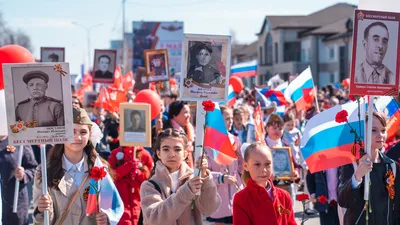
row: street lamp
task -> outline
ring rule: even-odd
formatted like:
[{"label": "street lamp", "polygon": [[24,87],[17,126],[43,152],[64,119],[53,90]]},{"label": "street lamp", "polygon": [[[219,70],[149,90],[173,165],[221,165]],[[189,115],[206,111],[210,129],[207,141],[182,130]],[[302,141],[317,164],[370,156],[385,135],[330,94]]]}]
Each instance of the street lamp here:
[{"label": "street lamp", "polygon": [[90,36],[90,32],[93,28],[98,27],[104,24],[105,23],[101,23],[87,27],[75,21],[73,21],[72,24],[79,27],[83,28],[87,33],[87,37],[88,53],[88,67],[90,72],[90,62],[91,64],[90,55],[91,50],[90,45],[91,41]]}]

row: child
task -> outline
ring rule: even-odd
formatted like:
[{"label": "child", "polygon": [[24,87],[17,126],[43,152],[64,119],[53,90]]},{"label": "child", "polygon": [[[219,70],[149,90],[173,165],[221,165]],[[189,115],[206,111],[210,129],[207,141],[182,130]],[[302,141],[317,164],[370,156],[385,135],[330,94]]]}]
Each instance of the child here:
[{"label": "child", "polygon": [[263,225],[267,224],[272,225],[296,225],[290,195],[285,191],[274,186],[271,177],[273,171],[272,154],[269,148],[265,145],[256,142],[247,147],[244,154],[244,171],[242,177],[243,181],[246,185],[245,189],[241,190],[235,195],[233,203],[233,225]]},{"label": "child", "polygon": [[193,175],[193,171],[184,161],[188,154],[186,150],[188,142],[186,135],[181,131],[174,130],[170,128],[159,133],[155,147],[154,163],[155,163],[150,180],[142,183],[140,193],[144,224],[151,225],[173,225],[177,224],[188,225],[202,225],[202,216],[209,216],[219,208],[221,201],[209,170],[206,158],[201,162],[197,160],[197,169],[202,163],[201,176]]}]

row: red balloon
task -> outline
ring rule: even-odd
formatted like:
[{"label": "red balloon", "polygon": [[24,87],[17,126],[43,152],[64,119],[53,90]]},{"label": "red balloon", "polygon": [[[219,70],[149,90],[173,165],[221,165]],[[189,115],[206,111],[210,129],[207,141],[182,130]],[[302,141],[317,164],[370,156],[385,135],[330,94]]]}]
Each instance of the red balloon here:
[{"label": "red balloon", "polygon": [[232,76],[231,78],[230,76],[229,83],[232,87],[234,92],[239,93],[244,89],[244,85],[241,78],[240,78],[236,76]]},{"label": "red balloon", "polygon": [[30,51],[23,47],[18,45],[7,45],[0,48],[0,90],[3,90],[4,88],[3,74],[2,65],[4,63],[32,63],[36,61]]},{"label": "red balloon", "polygon": [[161,100],[159,95],[154,91],[147,89],[145,89],[138,92],[134,100],[134,102],[141,103],[146,103],[150,104],[151,108],[151,118],[152,120],[156,118],[160,113],[161,109]]}]

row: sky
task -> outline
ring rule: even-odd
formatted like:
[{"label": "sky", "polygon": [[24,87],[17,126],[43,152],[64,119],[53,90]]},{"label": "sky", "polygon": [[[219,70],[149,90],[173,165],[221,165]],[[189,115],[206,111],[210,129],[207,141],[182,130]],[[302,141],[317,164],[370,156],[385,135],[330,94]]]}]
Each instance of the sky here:
[{"label": "sky", "polygon": [[[0,10],[3,14],[3,18],[10,27],[16,30],[20,29],[29,35],[31,39],[35,58],[40,59],[40,47],[66,47],[66,62],[70,62],[70,74],[80,74],[80,65],[84,63],[87,70],[88,52],[88,32],[84,28],[74,25],[74,22],[90,29],[90,56],[93,61],[94,49],[108,49],[110,45],[110,40],[121,39],[122,35],[122,0],[0,0]],[[340,2],[352,4],[358,4],[358,0],[344,0],[340,1],[334,0],[286,0],[280,1],[270,0],[138,0],[126,0],[125,16],[126,26],[126,32],[132,32],[132,21],[184,21],[184,33],[227,35],[234,33],[238,43],[251,43],[257,39],[256,33],[260,31],[265,15],[306,15],[317,11]],[[94,62],[90,62],[91,67]]]}]

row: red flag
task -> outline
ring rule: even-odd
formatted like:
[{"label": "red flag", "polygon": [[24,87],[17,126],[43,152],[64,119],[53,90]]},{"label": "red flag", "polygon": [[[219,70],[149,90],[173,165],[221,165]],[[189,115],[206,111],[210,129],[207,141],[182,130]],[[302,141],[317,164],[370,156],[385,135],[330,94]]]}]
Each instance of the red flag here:
[{"label": "red flag", "polygon": [[314,102],[315,98],[315,92],[314,88],[309,88],[311,89],[303,89],[304,98],[305,104],[305,109],[307,110],[311,108]]},{"label": "red flag", "polygon": [[123,88],[126,92],[130,90],[132,88],[133,88],[135,80],[134,82],[133,78],[133,74],[131,70],[130,72],[126,73],[124,77],[122,77],[122,81],[123,85],[122,83]]},{"label": "red flag", "polygon": [[90,72],[87,72],[82,79],[82,82],[80,83],[84,84],[91,85],[93,84],[92,79],[92,74],[91,76]]},{"label": "red flag", "polygon": [[257,142],[261,142],[261,143],[265,144],[265,138],[264,140],[265,135],[263,122],[262,118],[262,114],[260,105],[259,103],[253,115],[255,128],[255,138]]},{"label": "red flag", "polygon": [[110,88],[108,91],[109,91],[110,101],[110,105],[113,110],[111,111],[116,112],[120,113],[119,112],[119,107],[120,103],[128,102],[127,101],[127,99],[125,91],[113,89]]},{"label": "red flag", "polygon": [[114,72],[114,81],[113,85],[110,85],[116,88],[117,89],[122,89],[122,79],[120,66],[117,66]]},{"label": "red flag", "polygon": [[109,111],[114,112],[113,105],[112,107],[111,101],[110,94],[108,90],[104,87],[103,86],[100,90],[99,96],[94,104],[94,106],[100,107],[104,109]]}]

